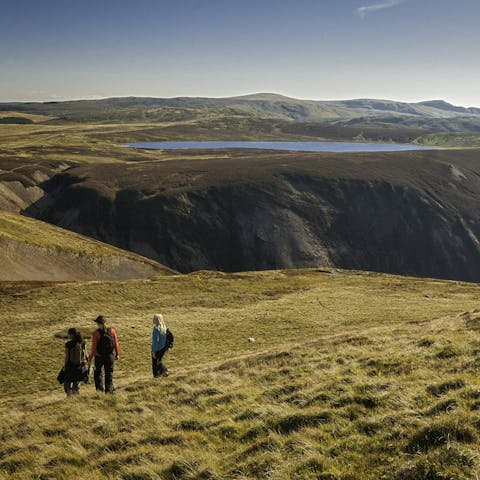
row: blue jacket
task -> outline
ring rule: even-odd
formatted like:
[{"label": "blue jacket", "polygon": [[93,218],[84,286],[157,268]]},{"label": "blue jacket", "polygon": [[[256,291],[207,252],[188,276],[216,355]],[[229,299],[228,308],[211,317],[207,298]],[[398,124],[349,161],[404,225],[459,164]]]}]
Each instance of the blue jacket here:
[{"label": "blue jacket", "polygon": [[165,348],[166,344],[166,334],[162,334],[157,326],[156,325],[153,329],[152,336],[152,346],[151,348],[152,352],[157,352]]}]

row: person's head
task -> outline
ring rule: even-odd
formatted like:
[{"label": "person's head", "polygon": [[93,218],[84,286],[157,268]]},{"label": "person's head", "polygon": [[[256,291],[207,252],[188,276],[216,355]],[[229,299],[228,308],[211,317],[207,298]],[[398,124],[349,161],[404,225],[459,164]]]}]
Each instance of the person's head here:
[{"label": "person's head", "polygon": [[105,318],[101,315],[95,319],[95,323],[96,323],[99,329],[105,329],[106,322]]},{"label": "person's head", "polygon": [[153,317],[153,322],[155,326],[159,328],[162,334],[165,334],[167,329],[166,325],[164,321],[163,316],[162,314],[156,313]]},{"label": "person's head", "polygon": [[83,340],[81,333],[75,328],[69,328],[68,333],[68,335],[70,339],[79,343],[81,343]]}]

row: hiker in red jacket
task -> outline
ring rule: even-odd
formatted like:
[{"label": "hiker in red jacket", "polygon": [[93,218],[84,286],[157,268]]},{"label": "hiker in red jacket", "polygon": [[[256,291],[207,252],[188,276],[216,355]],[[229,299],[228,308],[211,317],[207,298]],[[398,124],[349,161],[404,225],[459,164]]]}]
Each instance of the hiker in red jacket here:
[{"label": "hiker in red jacket", "polygon": [[[114,361],[119,359],[119,343],[117,334],[114,328],[107,326],[104,316],[98,316],[95,321],[99,327],[92,333],[92,347],[89,359],[89,365],[94,358],[95,363],[95,369],[94,378],[96,390],[100,392],[111,393],[115,391],[113,383]],[[102,368],[105,370],[105,389],[103,385]]]}]

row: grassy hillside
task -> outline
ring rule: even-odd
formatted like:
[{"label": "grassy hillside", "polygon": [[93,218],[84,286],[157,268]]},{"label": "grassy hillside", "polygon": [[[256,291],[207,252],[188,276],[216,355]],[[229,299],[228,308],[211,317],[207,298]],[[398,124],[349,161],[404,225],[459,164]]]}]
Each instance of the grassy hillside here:
[{"label": "grassy hillside", "polygon": [[3,211],[0,211],[0,260],[2,267],[0,274],[0,280],[52,280],[144,278],[155,274],[170,273],[169,269],[155,262],[131,253],[34,219]]},{"label": "grassy hillside", "polygon": [[114,255],[125,255],[134,257],[130,253],[74,233],[31,218],[26,217],[6,212],[0,211],[0,236],[24,243],[61,250],[65,250],[83,255],[99,255],[103,256]]},{"label": "grassy hillside", "polygon": [[[396,277],[356,272],[308,270],[238,274],[202,273],[119,283],[39,284],[0,284],[0,346],[5,364],[0,382],[0,478],[191,479],[264,479],[385,480],[469,479],[480,473],[478,438],[480,434],[478,365],[480,313],[472,311],[478,306],[479,285]],[[92,320],[97,313],[107,314],[119,331],[122,347],[121,359],[117,366],[117,396],[109,397],[93,394],[91,386],[84,386],[80,397],[65,401],[54,378],[61,364],[63,335],[67,326],[78,325],[86,332],[92,331]],[[176,336],[176,347],[166,358],[173,374],[157,383],[150,379],[149,345],[151,313],[161,309]],[[246,342],[251,335],[257,342]]]}]

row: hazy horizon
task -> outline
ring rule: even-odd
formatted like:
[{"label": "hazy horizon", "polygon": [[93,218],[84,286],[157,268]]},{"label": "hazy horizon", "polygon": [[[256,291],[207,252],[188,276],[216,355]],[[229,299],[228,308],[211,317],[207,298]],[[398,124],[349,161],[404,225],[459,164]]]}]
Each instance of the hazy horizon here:
[{"label": "hazy horizon", "polygon": [[217,0],[184,0],[177,2],[150,0],[87,0],[77,3],[54,0],[26,0],[0,5],[0,102],[52,101],[133,96],[165,98],[182,97],[229,97],[261,92],[276,92],[294,98],[314,100],[333,100],[366,98],[385,99],[410,103],[438,99],[467,107],[480,106],[480,65],[475,60],[480,37],[477,21],[480,16],[480,3],[476,0],[345,0],[341,2],[330,0],[245,0],[242,4]]}]

